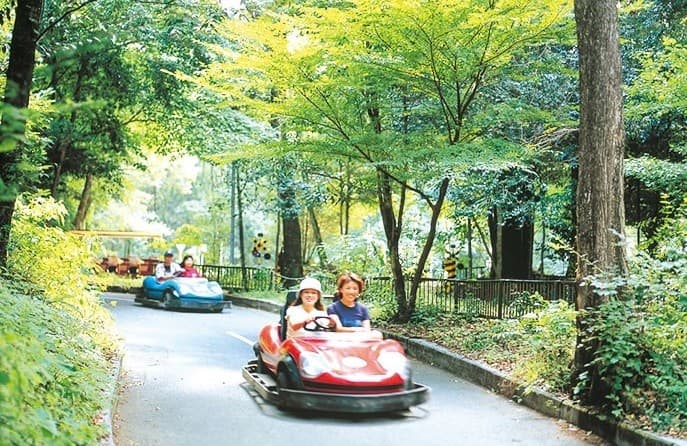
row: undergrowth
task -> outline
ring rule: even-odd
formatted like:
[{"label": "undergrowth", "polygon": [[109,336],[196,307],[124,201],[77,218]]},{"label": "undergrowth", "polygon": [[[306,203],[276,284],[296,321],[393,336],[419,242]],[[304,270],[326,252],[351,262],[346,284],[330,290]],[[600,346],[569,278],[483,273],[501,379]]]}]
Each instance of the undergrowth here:
[{"label": "undergrowth", "polygon": [[111,362],[116,353],[110,313],[102,306],[96,290],[89,290],[88,273],[90,262],[87,248],[83,242],[58,228],[65,208],[51,200],[39,197],[31,200],[19,200],[12,227],[7,272],[0,280],[0,445],[94,445],[106,433],[100,417],[108,403],[106,391],[112,386]]}]

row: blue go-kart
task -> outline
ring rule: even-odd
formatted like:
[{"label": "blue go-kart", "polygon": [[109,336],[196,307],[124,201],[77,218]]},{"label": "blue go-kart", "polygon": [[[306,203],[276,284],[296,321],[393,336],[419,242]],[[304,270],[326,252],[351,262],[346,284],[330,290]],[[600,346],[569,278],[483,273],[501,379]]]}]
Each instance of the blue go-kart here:
[{"label": "blue go-kart", "polygon": [[176,309],[193,309],[204,310],[221,313],[225,306],[223,290],[217,282],[202,278],[176,278],[163,281],[159,281],[153,276],[148,276],[143,279],[142,292],[136,296],[135,301],[144,305],[160,307],[167,310]]}]

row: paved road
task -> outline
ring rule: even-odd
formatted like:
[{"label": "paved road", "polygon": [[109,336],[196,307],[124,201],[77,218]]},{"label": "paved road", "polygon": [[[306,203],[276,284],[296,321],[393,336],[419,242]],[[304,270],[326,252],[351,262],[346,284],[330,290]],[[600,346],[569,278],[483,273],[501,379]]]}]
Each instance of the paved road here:
[{"label": "paved road", "polygon": [[582,433],[433,367],[413,362],[415,380],[433,387],[430,402],[400,414],[364,417],[321,415],[304,415],[281,411],[259,399],[242,378],[240,369],[253,355],[251,346],[260,326],[277,318],[275,314],[235,306],[220,314],[173,312],[139,306],[133,302],[133,295],[109,293],[105,299],[118,301],[113,310],[118,330],[124,341],[125,349],[123,382],[115,419],[115,438],[117,446],[201,446],[224,445],[241,446],[278,445],[377,446],[406,445],[439,446],[466,445],[576,445],[593,444]]}]

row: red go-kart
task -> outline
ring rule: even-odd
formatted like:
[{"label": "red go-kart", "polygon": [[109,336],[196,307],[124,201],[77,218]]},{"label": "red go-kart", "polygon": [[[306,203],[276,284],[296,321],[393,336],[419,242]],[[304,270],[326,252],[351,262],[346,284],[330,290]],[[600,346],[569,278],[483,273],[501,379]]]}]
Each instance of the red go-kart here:
[{"label": "red go-kart", "polygon": [[[346,333],[329,331],[330,321],[328,317],[319,317],[305,328],[307,334],[286,339],[285,305],[280,323],[266,325],[259,333],[259,339],[254,346],[256,358],[243,367],[243,376],[265,400],[269,401],[284,409],[311,410],[350,413],[375,413],[401,411],[428,401],[430,389],[426,386],[413,382],[410,367],[401,344],[394,340],[383,340],[377,331]],[[295,298],[295,293],[291,292],[287,298],[287,304]]]}]

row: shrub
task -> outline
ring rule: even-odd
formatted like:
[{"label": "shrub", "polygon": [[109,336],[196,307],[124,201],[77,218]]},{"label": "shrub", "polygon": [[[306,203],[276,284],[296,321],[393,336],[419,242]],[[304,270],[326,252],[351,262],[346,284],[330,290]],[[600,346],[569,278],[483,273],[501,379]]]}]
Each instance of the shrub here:
[{"label": "shrub", "polygon": [[523,341],[522,356],[515,367],[513,375],[527,384],[539,386],[551,391],[566,393],[570,390],[570,378],[572,373],[576,335],[576,312],[570,305],[563,301],[553,303],[535,312],[525,315],[518,320],[519,336]]},{"label": "shrub", "polygon": [[378,283],[374,281],[368,284],[362,297],[363,302],[369,309],[373,323],[380,323],[391,321],[395,315],[397,310],[397,302],[394,295],[384,283]]},{"label": "shrub", "polygon": [[104,433],[97,416],[106,404],[104,390],[111,385],[110,362],[116,350],[111,331],[112,321],[95,292],[89,290],[85,271],[89,269],[91,261],[84,243],[59,229],[57,225],[64,214],[64,208],[50,199],[37,197],[18,201],[9,247],[8,278],[0,279],[0,396],[0,444],[15,445],[21,444],[94,445]]},{"label": "shrub", "polygon": [[[654,240],[659,248],[652,257],[642,251],[630,264],[630,272],[626,278],[595,279],[595,286],[605,291],[612,290],[610,301],[594,311],[586,337],[599,345],[594,363],[610,391],[605,401],[605,410],[618,419],[629,417],[648,421],[649,427],[657,431],[687,431],[687,402],[684,397],[687,393],[687,280],[687,253],[684,242],[687,238],[687,203],[678,209],[669,208],[670,213]],[[582,390],[588,383],[587,376],[583,374],[577,388]],[[622,295],[615,294],[615,290],[622,290]]]},{"label": "shrub", "polygon": [[110,379],[108,357],[92,338],[83,333],[85,323],[40,299],[16,293],[7,293],[8,283],[1,283],[4,290],[0,295],[0,444],[9,445],[49,444],[54,445],[93,445],[104,433],[103,427],[95,422],[94,417],[103,407],[103,390]]}]

